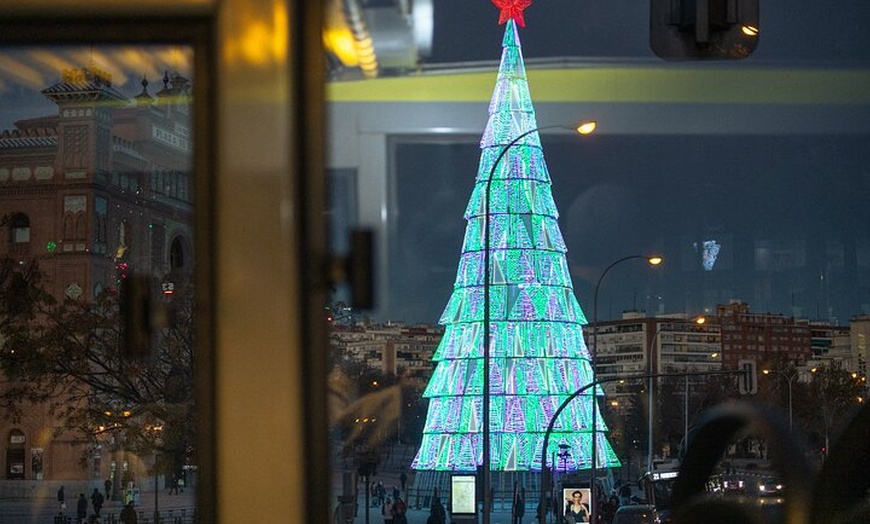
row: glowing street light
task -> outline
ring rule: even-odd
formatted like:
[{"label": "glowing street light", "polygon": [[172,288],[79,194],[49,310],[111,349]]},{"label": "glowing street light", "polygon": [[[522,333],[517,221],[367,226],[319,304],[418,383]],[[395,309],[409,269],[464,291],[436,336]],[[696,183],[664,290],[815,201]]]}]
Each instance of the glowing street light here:
[{"label": "glowing street light", "polygon": [[587,121],[589,122],[584,122],[575,128],[577,132],[582,135],[587,135],[593,133],[597,126],[597,123],[594,121]]},{"label": "glowing street light", "polygon": [[[789,430],[791,431],[793,427],[793,410],[792,383],[797,374],[797,372],[790,374],[785,373],[784,371],[773,369],[765,369],[761,372],[765,375],[769,375],[771,373],[775,373],[787,379],[788,389],[788,398],[789,420]],[[815,373],[815,368],[811,371]]]},{"label": "glowing street light", "polygon": [[527,136],[543,130],[560,128],[572,130],[580,134],[587,135],[593,132],[597,126],[594,121],[585,121],[576,126],[554,125],[538,127],[521,133],[502,148],[491,168],[485,186],[484,213],[484,295],[483,344],[483,397],[482,408],[483,430],[482,456],[483,480],[483,524],[490,524],[490,483],[491,453],[490,430],[490,323],[490,289],[492,277],[490,266],[491,252],[490,254],[491,236],[490,219],[491,185],[496,169],[509,150]]},{"label": "glowing street light", "polygon": [[[591,352],[592,360],[591,368],[592,374],[592,383],[596,381],[595,359],[597,352],[597,334],[599,329],[598,320],[598,302],[600,286],[604,278],[611,269],[622,262],[635,259],[642,259],[652,266],[658,266],[664,261],[660,255],[629,255],[612,262],[600,275],[595,287],[593,302],[593,322],[595,326],[593,333],[593,347]],[[595,491],[597,471],[597,403],[596,392],[594,387],[591,392],[592,402],[592,431],[591,454],[590,485],[592,502],[591,507],[591,521],[595,523],[596,515],[596,495]]]},{"label": "glowing street light", "polygon": [[[654,446],[653,441],[654,434],[653,427],[654,407],[655,401],[653,375],[655,371],[652,366],[653,359],[652,358],[653,347],[662,332],[658,327],[658,323],[656,323],[656,331],[653,335],[648,346],[646,355],[648,366],[647,372],[650,376],[648,386],[648,471],[653,471],[653,466]],[[685,383],[684,436],[684,446],[687,441],[688,429],[688,374],[684,375]],[[707,317],[699,316],[692,321],[698,325],[704,325]],[[710,358],[716,358],[719,354],[714,352]]]}]

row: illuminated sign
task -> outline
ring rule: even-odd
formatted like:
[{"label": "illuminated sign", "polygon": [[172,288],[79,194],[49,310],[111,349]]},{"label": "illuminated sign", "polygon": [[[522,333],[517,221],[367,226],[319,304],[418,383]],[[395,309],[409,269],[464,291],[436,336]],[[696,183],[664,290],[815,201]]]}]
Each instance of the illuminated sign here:
[{"label": "illuminated sign", "polygon": [[653,481],[663,480],[675,478],[679,475],[677,471],[671,471],[669,472],[653,472],[652,477]]},{"label": "illuminated sign", "polygon": [[451,477],[451,512],[454,514],[475,514],[477,505],[476,496],[476,477],[473,475],[455,475]]}]

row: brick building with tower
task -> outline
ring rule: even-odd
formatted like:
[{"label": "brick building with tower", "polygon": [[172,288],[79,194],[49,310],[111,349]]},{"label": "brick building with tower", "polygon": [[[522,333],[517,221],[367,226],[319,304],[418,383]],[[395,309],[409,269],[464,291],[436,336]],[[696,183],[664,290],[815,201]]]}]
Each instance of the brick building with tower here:
[{"label": "brick building with tower", "polygon": [[[56,105],[56,112],[16,121],[13,129],[0,130],[0,213],[2,236],[0,255],[22,263],[36,259],[53,296],[90,302],[102,293],[117,287],[118,279],[131,272],[148,276],[168,290],[193,270],[193,209],[190,81],[179,74],[166,73],[157,92],[150,95],[148,82],[143,79],[141,92],[130,99],[115,88],[107,72],[91,67],[63,71],[61,81],[43,89],[40,94]],[[85,444],[70,433],[61,430],[45,406],[34,406],[21,421],[0,420],[0,478],[36,480],[79,480],[107,478],[111,459],[97,449],[82,463]],[[8,387],[11,379],[0,375],[0,387]]]}]

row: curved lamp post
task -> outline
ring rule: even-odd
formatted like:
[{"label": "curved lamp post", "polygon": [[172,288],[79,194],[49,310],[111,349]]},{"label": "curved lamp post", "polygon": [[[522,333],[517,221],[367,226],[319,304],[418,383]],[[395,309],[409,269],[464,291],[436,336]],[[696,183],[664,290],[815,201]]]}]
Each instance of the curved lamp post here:
[{"label": "curved lamp post", "polygon": [[584,135],[591,134],[597,125],[594,121],[587,121],[575,127],[560,125],[552,125],[537,127],[520,134],[503,147],[491,168],[485,185],[484,220],[484,293],[483,346],[483,396],[482,409],[483,431],[483,455],[482,459],[483,475],[483,524],[490,524],[491,495],[490,490],[491,447],[490,436],[490,379],[489,375],[490,359],[490,294],[491,274],[490,267],[490,246],[491,242],[490,219],[491,184],[496,170],[509,150],[527,136],[542,130],[559,128],[568,129]]},{"label": "curved lamp post", "polygon": [[[611,269],[622,262],[635,259],[643,259],[653,266],[659,266],[663,261],[663,257],[655,255],[629,255],[612,262],[600,275],[595,287],[593,303],[593,322],[595,326],[593,333],[593,341],[591,369],[592,373],[592,383],[596,382],[595,358],[597,351],[597,334],[599,329],[598,320],[598,302],[600,286],[604,278]],[[597,509],[596,503],[597,451],[597,401],[595,389],[592,389],[592,436],[591,449],[590,488],[591,521],[595,522]]]},{"label": "curved lamp post", "polygon": [[[541,451],[542,459],[542,473],[547,469],[546,452],[549,445],[549,439],[557,419],[564,409],[577,397],[587,390],[608,382],[665,377],[728,375],[743,374],[744,370],[736,371],[730,370],[728,371],[718,371],[702,372],[639,374],[629,375],[621,377],[609,377],[589,382],[569,395],[555,411],[551,417],[544,437]],[[538,509],[538,520],[541,524],[545,523],[546,515],[546,500],[547,496],[546,487],[542,481]]]},{"label": "curved lamp post", "polygon": [[[662,332],[658,327],[658,321],[656,321],[656,330],[651,339],[646,351],[647,365],[647,373],[649,374],[648,391],[648,461],[647,470],[651,472],[653,468],[654,447],[653,442],[654,433],[653,428],[654,408],[655,400],[653,375],[655,371],[653,368],[653,348],[657,339]],[[685,393],[684,418],[684,446],[687,441],[688,429],[688,392],[689,394],[688,380],[689,374],[685,374]],[[702,316],[694,317],[693,324],[702,325],[706,323],[706,317]]]},{"label": "curved lamp post", "polygon": [[789,422],[789,430],[793,430],[793,419],[792,386],[793,380],[797,377],[797,373],[788,374],[783,371],[775,369],[766,369],[761,372],[765,375],[769,375],[771,373],[776,373],[787,380],[788,388],[788,400]]},{"label": "curved lamp post", "polygon": [[[653,467],[653,457],[654,453],[653,436],[654,398],[654,391],[653,393],[654,384],[652,376],[650,376],[648,384],[648,452],[647,471],[652,471]],[[646,355],[647,361],[647,372],[651,375],[653,372],[652,355],[653,347],[655,343],[662,331],[658,327],[656,322],[656,330],[648,346]]]},{"label": "curved lamp post", "polygon": [[[550,418],[547,429],[544,436],[541,453],[542,455],[542,478],[547,468],[546,457],[546,452],[549,445],[550,436],[554,428],[555,423],[562,411],[576,398],[589,389],[593,389],[602,384],[610,382],[629,380],[639,378],[647,378],[648,374],[641,374],[639,375],[631,375],[623,377],[609,377],[598,380],[594,380],[576,390],[563,401]],[[538,519],[541,524],[545,523],[546,515],[546,491],[547,487],[542,480],[538,508]],[[591,507],[594,510],[595,503],[591,501]],[[664,376],[672,376],[672,374],[668,374]],[[595,520],[590,518],[591,523]]]}]

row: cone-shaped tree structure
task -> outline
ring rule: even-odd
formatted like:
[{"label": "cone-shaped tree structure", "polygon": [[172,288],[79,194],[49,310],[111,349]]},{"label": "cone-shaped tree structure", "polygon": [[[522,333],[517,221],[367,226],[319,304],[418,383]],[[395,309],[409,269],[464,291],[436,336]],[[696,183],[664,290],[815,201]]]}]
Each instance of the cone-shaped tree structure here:
[{"label": "cone-shaped tree structure", "polygon": [[[489,119],[481,141],[482,152],[474,189],[465,213],[467,224],[454,290],[440,321],[445,327],[445,334],[433,358],[437,365],[424,394],[430,402],[421,446],[411,466],[418,470],[474,471],[482,463],[483,417],[484,324],[487,188],[489,184],[490,348],[490,454],[492,471],[528,471],[541,469],[541,448],[551,416],[568,396],[593,381],[590,358],[581,329],[586,320],[574,294],[548,172],[537,130],[509,146],[520,135],[538,129],[514,19],[507,20],[500,69],[489,109]],[[592,408],[593,394],[602,395],[601,388],[591,388],[568,405],[557,420],[549,440],[548,461],[561,444],[568,444],[570,453],[558,466],[571,470],[591,468]],[[616,466],[620,464],[606,438],[606,425],[599,416],[597,423],[597,467]]]}]

